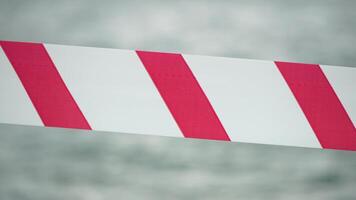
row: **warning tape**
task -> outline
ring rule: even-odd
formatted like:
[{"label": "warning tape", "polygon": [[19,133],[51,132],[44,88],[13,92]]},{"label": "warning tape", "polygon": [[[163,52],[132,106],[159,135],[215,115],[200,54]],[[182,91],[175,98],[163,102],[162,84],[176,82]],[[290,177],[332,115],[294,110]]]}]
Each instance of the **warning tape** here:
[{"label": "warning tape", "polygon": [[309,64],[253,60],[180,54],[70,46],[36,43],[0,41],[0,123],[83,129],[205,139],[267,144],[347,150],[356,150],[356,68]]}]

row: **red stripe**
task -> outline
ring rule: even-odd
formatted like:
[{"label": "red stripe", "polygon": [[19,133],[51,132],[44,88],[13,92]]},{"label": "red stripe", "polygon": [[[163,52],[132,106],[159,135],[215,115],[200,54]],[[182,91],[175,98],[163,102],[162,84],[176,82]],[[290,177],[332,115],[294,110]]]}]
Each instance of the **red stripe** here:
[{"label": "red stripe", "polygon": [[182,132],[185,137],[218,140],[230,140],[208,99],[205,95],[203,91],[183,57],[179,54],[137,51],[138,55],[170,111]]},{"label": "red stripe", "polygon": [[343,106],[319,65],[281,62],[275,62],[278,68],[289,86],[316,135],[323,148],[349,150],[356,150],[356,130],[352,122]]},{"label": "red stripe", "polygon": [[10,42],[1,41],[0,44],[16,72],[39,115],[45,126],[56,127],[91,129],[84,116],[67,88],[55,66],[45,48],[42,44],[36,43]]}]

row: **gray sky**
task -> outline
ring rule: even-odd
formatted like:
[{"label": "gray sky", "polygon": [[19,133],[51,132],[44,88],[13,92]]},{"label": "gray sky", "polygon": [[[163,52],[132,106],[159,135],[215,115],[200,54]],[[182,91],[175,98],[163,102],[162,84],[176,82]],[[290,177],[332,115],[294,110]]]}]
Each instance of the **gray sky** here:
[{"label": "gray sky", "polygon": [[329,0],[309,1],[285,1],[281,0],[261,1],[137,1],[90,1],[79,0],[75,1],[33,1],[1,0],[0,13],[1,39],[12,40],[39,41],[53,43],[133,49],[168,51],[197,54],[273,60],[295,61],[348,66],[355,66],[356,21],[355,2],[346,0],[336,1]]}]

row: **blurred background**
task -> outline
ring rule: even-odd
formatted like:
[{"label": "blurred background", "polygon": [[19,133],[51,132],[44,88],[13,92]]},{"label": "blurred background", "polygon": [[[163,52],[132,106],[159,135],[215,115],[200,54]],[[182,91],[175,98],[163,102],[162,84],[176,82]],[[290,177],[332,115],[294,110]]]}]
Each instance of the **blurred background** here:
[{"label": "blurred background", "polygon": [[[177,199],[329,199],[356,200],[356,153],[349,152],[234,143],[230,143],[127,134],[92,132],[73,130],[16,126],[0,124],[0,199],[28,200],[63,199]],[[134,1],[120,1],[116,0],[102,1],[34,1],[0,0],[0,39],[128,49],[135,49],[245,58],[291,61],[349,66],[356,66],[356,1],[339,0],[297,1],[274,0],[266,1]]]}]

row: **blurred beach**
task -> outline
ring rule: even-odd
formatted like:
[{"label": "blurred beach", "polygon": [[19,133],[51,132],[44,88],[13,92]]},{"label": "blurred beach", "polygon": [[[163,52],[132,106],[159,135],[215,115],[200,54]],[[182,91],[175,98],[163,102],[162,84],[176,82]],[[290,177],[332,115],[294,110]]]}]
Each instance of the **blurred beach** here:
[{"label": "blurred beach", "polygon": [[[18,126],[0,124],[0,200],[84,199],[88,200],[105,199],[205,199],[283,199],[290,200],[309,199],[356,200],[356,153],[351,152],[223,142],[182,139],[121,133],[90,132],[76,130]],[[126,49],[135,49],[244,58],[291,61],[356,67],[356,1],[333,1],[329,0],[307,1],[284,1],[280,0],[264,1],[103,1],[34,1],[0,0],[0,40],[13,40]]]}]

